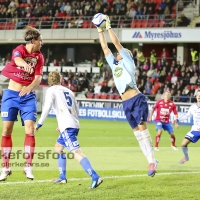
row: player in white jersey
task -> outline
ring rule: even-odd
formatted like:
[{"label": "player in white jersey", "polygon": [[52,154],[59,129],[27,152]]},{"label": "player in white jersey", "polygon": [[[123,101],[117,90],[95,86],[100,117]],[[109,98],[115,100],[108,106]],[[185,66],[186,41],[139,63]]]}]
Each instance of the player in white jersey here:
[{"label": "player in white jersey", "polygon": [[182,142],[182,150],[184,154],[184,158],[178,163],[183,164],[189,160],[188,151],[188,144],[192,142],[192,143],[196,143],[200,138],[200,88],[197,92],[196,99],[197,99],[197,103],[191,105],[187,113],[184,115],[180,117],[176,120],[173,122],[183,121],[186,119],[187,119],[192,116],[193,118],[193,125],[191,129],[185,136],[185,137]]},{"label": "player in white jersey", "polygon": [[123,109],[127,119],[133,131],[135,136],[138,141],[142,151],[146,158],[149,164],[148,176],[154,177],[156,170],[156,166],[157,162],[155,159],[153,149],[152,140],[149,131],[147,127],[148,109],[148,105],[145,96],[141,94],[137,87],[135,77],[135,65],[133,59],[132,53],[127,49],[123,48],[123,47],[120,43],[118,38],[115,34],[111,27],[109,18],[110,17],[106,16],[106,29],[112,42],[115,46],[118,52],[116,59],[108,47],[103,28],[97,28],[102,49],[104,53],[106,59],[112,71],[115,83],[118,90],[122,99]]},{"label": "player in white jersey", "polygon": [[41,116],[36,127],[36,131],[43,125],[46,118],[49,112],[52,107],[54,108],[58,124],[60,135],[55,145],[55,149],[58,154],[58,165],[60,173],[60,177],[52,181],[55,183],[67,183],[66,176],[66,157],[63,151],[64,147],[74,154],[74,158],[78,161],[86,172],[91,176],[92,180],[90,188],[91,189],[98,187],[103,181],[100,177],[95,171],[92,167],[88,159],[82,152],[77,138],[80,126],[79,125],[78,115],[79,113],[77,103],[75,99],[74,93],[66,87],[61,86],[61,77],[59,72],[55,71],[49,73],[48,78],[48,83],[50,87],[46,92],[45,101]]}]

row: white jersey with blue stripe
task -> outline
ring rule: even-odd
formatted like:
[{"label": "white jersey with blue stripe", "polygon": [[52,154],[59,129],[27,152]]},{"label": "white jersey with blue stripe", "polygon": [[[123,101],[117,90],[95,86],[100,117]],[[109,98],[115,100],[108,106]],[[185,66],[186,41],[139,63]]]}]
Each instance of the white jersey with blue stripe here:
[{"label": "white jersey with blue stripe", "polygon": [[41,116],[38,122],[38,124],[43,124],[52,106],[55,112],[58,123],[58,127],[62,133],[66,128],[75,128],[79,129],[79,122],[78,118],[79,112],[77,103],[73,92],[67,88],[60,85],[54,85],[47,89],[45,97],[45,102],[43,107]]},{"label": "white jersey with blue stripe", "polygon": [[138,90],[136,83],[135,74],[135,65],[133,59],[128,51],[127,51],[123,48],[122,48],[119,53],[122,57],[122,58],[124,58],[119,61],[116,60],[112,53],[109,54],[106,58],[107,61],[112,71],[115,83],[116,86],[121,96],[123,94],[128,86],[136,90]]},{"label": "white jersey with blue stripe", "polygon": [[193,118],[193,123],[192,130],[195,131],[200,131],[200,107],[195,103],[196,104],[192,104],[189,109],[187,113],[184,115],[183,115],[177,119],[180,121],[180,122],[185,120],[192,116]]}]

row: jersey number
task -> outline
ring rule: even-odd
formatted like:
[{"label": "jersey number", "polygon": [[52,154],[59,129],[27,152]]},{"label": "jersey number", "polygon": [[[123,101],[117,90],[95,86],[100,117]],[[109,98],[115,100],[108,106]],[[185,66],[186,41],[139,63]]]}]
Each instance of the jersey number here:
[{"label": "jersey number", "polygon": [[71,107],[72,105],[72,100],[70,96],[69,97],[69,92],[64,92],[65,97],[67,101],[67,105]]}]

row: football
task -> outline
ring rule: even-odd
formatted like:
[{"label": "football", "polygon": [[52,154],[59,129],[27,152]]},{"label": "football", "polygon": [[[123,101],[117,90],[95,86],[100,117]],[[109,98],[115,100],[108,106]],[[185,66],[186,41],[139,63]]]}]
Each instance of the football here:
[{"label": "football", "polygon": [[98,14],[95,14],[92,21],[93,23],[96,27],[105,28],[106,26],[106,16],[105,15],[101,13],[96,13]]}]

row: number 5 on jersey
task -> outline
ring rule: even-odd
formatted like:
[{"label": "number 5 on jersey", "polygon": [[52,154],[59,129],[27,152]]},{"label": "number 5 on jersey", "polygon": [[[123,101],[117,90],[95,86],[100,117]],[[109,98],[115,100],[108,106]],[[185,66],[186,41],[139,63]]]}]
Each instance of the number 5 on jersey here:
[{"label": "number 5 on jersey", "polygon": [[70,96],[69,97],[69,92],[64,92],[65,97],[67,101],[67,104],[70,108],[72,105],[72,100]]}]

